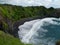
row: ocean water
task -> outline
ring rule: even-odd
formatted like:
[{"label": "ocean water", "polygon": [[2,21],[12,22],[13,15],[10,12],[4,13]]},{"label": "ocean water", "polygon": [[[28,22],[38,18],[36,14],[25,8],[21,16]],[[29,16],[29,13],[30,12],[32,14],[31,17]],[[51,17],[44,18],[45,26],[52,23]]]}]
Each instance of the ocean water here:
[{"label": "ocean water", "polygon": [[26,44],[30,44],[28,43],[35,45],[41,45],[39,44],[44,45],[55,45],[55,42],[59,40],[60,40],[60,18],[44,18],[42,19],[38,19],[26,22],[18,27],[19,29],[18,33],[19,35],[20,40],[24,43]]}]

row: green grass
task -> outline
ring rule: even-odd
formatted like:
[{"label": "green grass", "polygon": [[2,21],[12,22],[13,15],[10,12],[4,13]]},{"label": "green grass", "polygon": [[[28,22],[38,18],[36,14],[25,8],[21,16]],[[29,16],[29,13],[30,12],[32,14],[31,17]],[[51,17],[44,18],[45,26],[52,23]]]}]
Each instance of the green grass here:
[{"label": "green grass", "polygon": [[0,45],[29,45],[31,44],[26,44],[20,43],[22,42],[18,39],[12,36],[1,31],[0,32]]},{"label": "green grass", "polygon": [[36,6],[32,7],[34,6],[30,7],[25,7],[19,6],[7,5],[3,4],[5,5],[1,4],[0,5],[0,13],[2,16],[11,20],[14,21],[21,20],[19,19],[25,18],[37,16],[43,16],[47,15],[47,16],[55,13],[55,9],[52,7],[48,9],[42,6]]}]

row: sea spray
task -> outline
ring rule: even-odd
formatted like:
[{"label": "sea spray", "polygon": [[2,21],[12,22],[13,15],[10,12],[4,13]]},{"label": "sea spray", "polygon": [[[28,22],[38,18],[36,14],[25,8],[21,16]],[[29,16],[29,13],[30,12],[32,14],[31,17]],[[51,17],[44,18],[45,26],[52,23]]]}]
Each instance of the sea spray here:
[{"label": "sea spray", "polygon": [[45,19],[40,19],[34,20],[27,22],[26,22],[22,25],[19,26],[19,32],[18,30],[19,37],[23,43],[30,43],[36,45],[41,45],[39,44],[44,45],[55,45],[55,41],[59,39],[60,39],[59,33],[60,35],[60,29],[59,31],[60,27],[60,18],[43,18]]}]

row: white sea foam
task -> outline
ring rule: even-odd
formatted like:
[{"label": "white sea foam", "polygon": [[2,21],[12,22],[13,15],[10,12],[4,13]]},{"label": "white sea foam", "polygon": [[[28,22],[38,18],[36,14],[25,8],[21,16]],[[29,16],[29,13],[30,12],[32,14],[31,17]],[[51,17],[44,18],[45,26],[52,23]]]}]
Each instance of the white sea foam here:
[{"label": "white sea foam", "polygon": [[[60,37],[58,36],[59,35],[60,31],[59,31],[60,28],[58,29],[59,26],[60,26],[60,18],[44,18],[44,19],[37,19],[37,20],[32,20],[32,21],[26,22],[22,25],[19,26],[19,31],[18,31],[19,37],[23,43],[30,43],[35,45],[39,45],[40,43],[41,45],[55,45],[55,42],[57,39],[60,38]],[[56,26],[58,26],[57,28],[57,30],[55,30]],[[55,38],[55,35],[57,35]],[[59,32],[58,32],[59,31]],[[58,33],[57,32],[58,32]],[[51,33],[51,34],[50,33]],[[57,34],[58,34],[58,35]]]}]

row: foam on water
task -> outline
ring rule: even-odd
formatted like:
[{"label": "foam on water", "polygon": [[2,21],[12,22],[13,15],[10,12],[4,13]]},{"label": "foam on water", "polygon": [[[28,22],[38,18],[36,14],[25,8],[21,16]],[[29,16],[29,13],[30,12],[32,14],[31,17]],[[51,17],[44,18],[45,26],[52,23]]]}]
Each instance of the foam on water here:
[{"label": "foam on water", "polygon": [[30,43],[36,45],[41,45],[39,44],[44,45],[55,45],[55,41],[60,39],[60,18],[43,18],[45,19],[40,19],[34,20],[27,22],[26,22],[22,25],[21,25],[18,27],[19,29],[18,33],[19,35],[20,40],[24,43]]}]

